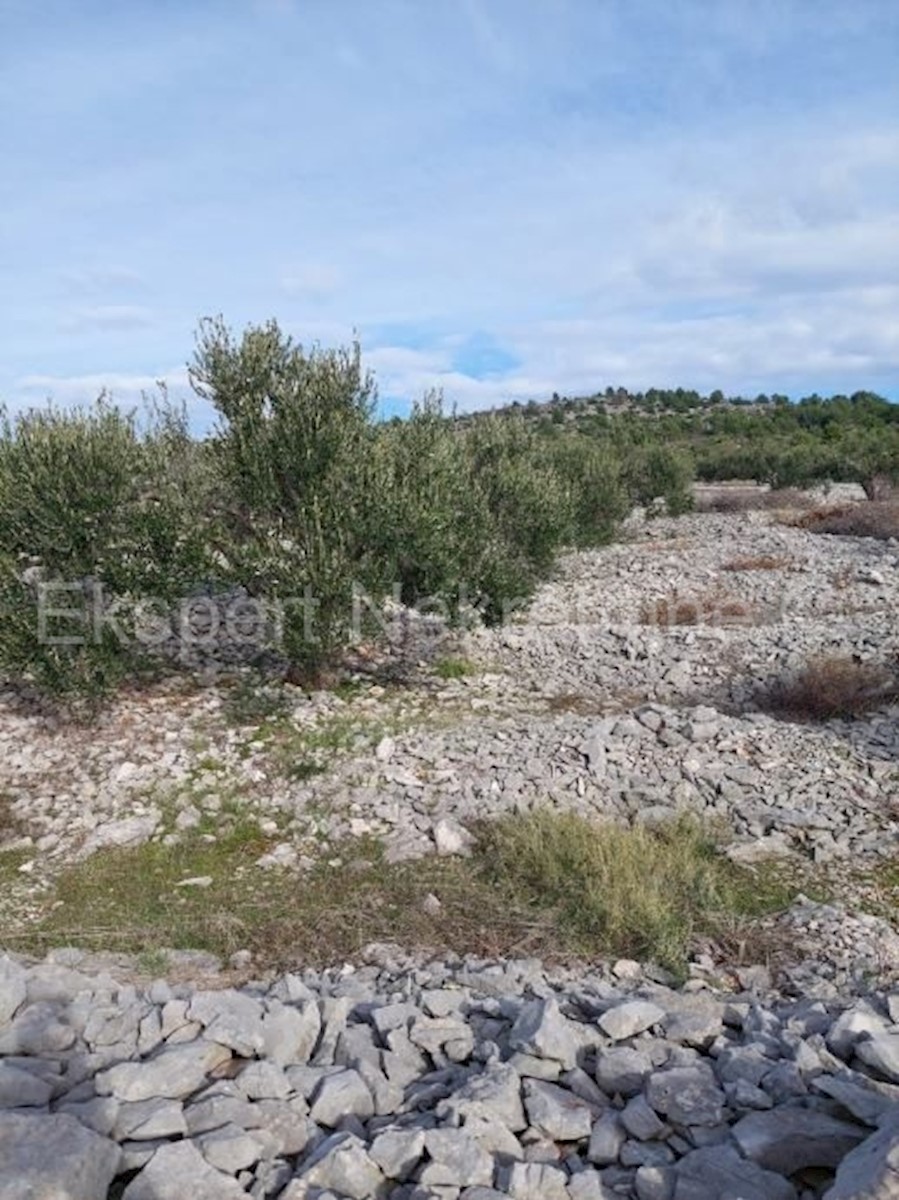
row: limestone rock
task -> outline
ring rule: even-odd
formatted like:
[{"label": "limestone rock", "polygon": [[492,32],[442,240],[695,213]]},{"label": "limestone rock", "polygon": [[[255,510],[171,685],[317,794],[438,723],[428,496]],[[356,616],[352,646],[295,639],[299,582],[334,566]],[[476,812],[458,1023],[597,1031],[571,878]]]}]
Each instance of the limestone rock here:
[{"label": "limestone rock", "polygon": [[187,1196],[192,1200],[235,1200],[247,1194],[236,1180],[210,1166],[196,1147],[189,1140],[161,1145],[155,1152],[141,1171],[128,1185],[123,1194],[123,1200],[183,1200]]},{"label": "limestone rock", "polygon": [[114,1142],[91,1131],[70,1115],[26,1115],[16,1112],[0,1112],[0,1200],[95,1200],[106,1195],[119,1166],[121,1151]]}]

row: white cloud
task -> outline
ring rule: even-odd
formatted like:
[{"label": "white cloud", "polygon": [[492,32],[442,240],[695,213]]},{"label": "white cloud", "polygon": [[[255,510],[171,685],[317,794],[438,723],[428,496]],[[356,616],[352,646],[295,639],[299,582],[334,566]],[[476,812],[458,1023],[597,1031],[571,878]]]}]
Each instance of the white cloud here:
[{"label": "white cloud", "polygon": [[688,318],[649,317],[637,322],[620,315],[600,315],[585,319],[547,321],[503,332],[502,344],[521,358],[522,366],[498,379],[478,380],[451,370],[449,354],[385,346],[367,355],[385,395],[416,398],[429,388],[441,387],[448,403],[464,411],[519,400],[547,398],[553,391],[571,395],[594,393],[610,384],[640,388],[678,385],[709,390],[721,386],[733,393],[807,390],[817,378],[853,390],[866,380],[886,386],[899,365],[899,286],[850,290],[837,302],[826,295],[796,310],[789,298],[775,304],[763,316],[738,313]]},{"label": "white cloud", "polygon": [[154,374],[135,374],[100,371],[71,376],[58,376],[46,374],[27,375],[16,380],[15,387],[24,399],[29,396],[32,403],[39,403],[43,399],[49,399],[63,406],[89,404],[105,392],[118,402],[129,404],[140,400],[142,393],[154,393],[158,382],[165,382],[174,396],[189,386],[186,368],[177,367]]},{"label": "white cloud", "polygon": [[[414,396],[436,383],[465,406],[621,383],[737,387],[764,378],[767,390],[822,386],[841,373],[868,387],[899,376],[895,329],[899,316],[899,129],[884,62],[895,17],[876,0],[791,7],[764,0],[750,10],[738,0],[684,0],[676,5],[586,0],[521,5],[520,0],[387,0],[348,8],[290,0],[244,0],[211,25],[188,5],[160,23],[142,6],[119,6],[111,19],[47,31],[30,21],[24,48],[0,92],[22,105],[21,129],[3,130],[11,185],[0,184],[9,231],[0,260],[0,320],[9,337],[0,390],[8,397],[17,377],[57,382],[57,395],[104,377],[98,367],[134,368],[117,379],[148,379],[156,364],[186,359],[197,315],[221,310],[236,329],[273,315],[303,343],[346,344],[357,327],[384,394]],[[523,365],[487,383],[457,372],[452,348],[483,332]],[[375,341],[365,330],[396,329]]]},{"label": "white cloud", "polygon": [[66,331],[77,332],[88,330],[105,331],[127,331],[150,328],[154,322],[154,315],[149,309],[139,306],[115,304],[103,304],[76,308],[64,313],[60,321],[60,327]]},{"label": "white cloud", "polygon": [[281,278],[281,286],[287,295],[316,299],[329,298],[340,289],[343,283],[343,273],[339,268],[331,264],[310,262],[287,270]]}]

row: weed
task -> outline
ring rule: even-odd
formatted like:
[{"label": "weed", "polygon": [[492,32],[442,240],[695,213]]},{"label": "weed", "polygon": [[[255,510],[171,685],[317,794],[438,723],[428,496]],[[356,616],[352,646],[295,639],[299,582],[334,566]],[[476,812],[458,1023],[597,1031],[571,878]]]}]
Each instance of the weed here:
[{"label": "weed", "polygon": [[26,833],[25,822],[14,810],[12,797],[8,793],[0,791],[0,849],[5,843],[14,842]]},{"label": "weed", "polygon": [[254,740],[265,743],[267,757],[273,770],[285,778],[295,781],[303,781],[325,772],[337,757],[374,745],[388,732],[394,732],[392,723],[357,715],[328,716],[314,724],[300,724],[288,720],[276,719],[266,722],[254,731]]},{"label": "weed", "polygon": [[561,814],[545,809],[523,817],[505,818],[480,828],[479,855],[490,877],[524,903],[553,912],[557,931],[575,953],[590,954],[598,951],[651,959],[682,972],[692,941],[699,933],[712,934],[736,917],[752,916],[782,907],[789,899],[781,887],[760,888],[756,877],[736,867],[718,852],[712,839],[694,819],[683,817],[651,830],[639,825],[630,829],[610,824],[598,826],[575,814]]},{"label": "weed", "polygon": [[363,680],[355,678],[341,679],[335,684],[332,690],[335,696],[346,702],[351,701],[366,692],[368,686]]},{"label": "weed", "polygon": [[[254,862],[268,847],[268,842],[255,823],[238,820],[211,840],[201,827],[171,846],[152,841],[139,847],[101,851],[63,871],[57,880],[53,903],[41,926],[41,936],[53,941],[75,938],[131,952],[157,954],[163,948],[236,949],[244,921],[241,910],[252,894]],[[178,888],[180,880],[208,875],[214,882],[207,888]]]},{"label": "weed", "polygon": [[[410,949],[503,956],[534,954],[549,960],[602,955],[647,956],[680,973],[696,937],[730,936],[737,924],[786,906],[790,897],[785,883],[736,866],[717,851],[711,835],[686,817],[654,830],[592,824],[581,817],[546,810],[477,825],[473,858],[430,858],[390,865],[377,841],[362,839],[331,845],[326,858],[299,875],[283,870],[260,871],[253,863],[272,845],[256,824],[238,817],[212,840],[196,829],[173,846],[160,843],[103,851],[62,871],[38,925],[16,940],[35,946],[76,943],[139,954],[148,974],[162,974],[164,949],[204,949],[225,957],[242,947],[252,950],[257,965],[283,968],[300,963],[327,964],[353,958],[370,941],[393,941]],[[211,877],[207,887],[178,886],[197,876]],[[429,895],[441,902],[436,916]]]},{"label": "weed", "polygon": [[460,679],[474,674],[478,668],[469,660],[462,657],[445,657],[436,661],[434,665],[435,672],[441,679],[448,680]]},{"label": "weed", "polygon": [[162,949],[149,949],[141,952],[137,957],[137,967],[145,974],[158,977],[164,976],[169,966],[169,957]]},{"label": "weed", "polygon": [[833,588],[838,591],[843,591],[852,583],[855,578],[855,574],[850,567],[845,565],[829,576],[829,580]]},{"label": "weed", "polygon": [[287,716],[290,708],[290,701],[283,687],[262,684],[256,679],[246,678],[241,680],[228,691],[222,706],[223,715],[230,724],[240,727],[257,725],[264,721]]},{"label": "weed", "polygon": [[899,679],[883,665],[859,662],[848,656],[823,656],[811,660],[802,668],[784,678],[775,679],[758,695],[757,700],[761,707],[783,717],[816,721],[844,717],[858,717],[881,706],[899,693]]}]

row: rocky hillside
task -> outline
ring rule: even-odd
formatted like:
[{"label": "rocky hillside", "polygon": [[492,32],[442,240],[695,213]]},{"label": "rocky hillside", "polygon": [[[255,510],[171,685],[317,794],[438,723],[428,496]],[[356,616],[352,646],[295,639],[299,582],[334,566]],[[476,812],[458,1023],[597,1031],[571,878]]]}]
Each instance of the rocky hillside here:
[{"label": "rocky hillside", "polygon": [[[899,1143],[899,941],[892,923],[899,873],[899,547],[894,541],[815,535],[773,510],[636,521],[620,544],[567,558],[521,619],[461,636],[412,618],[392,656],[364,652],[328,692],[223,680],[123,696],[90,730],[63,724],[6,694],[0,714],[0,901],[8,953],[0,964],[0,1197],[330,1197],[698,1200],[893,1196]],[[510,830],[548,812],[671,838],[686,814],[712,835],[722,867],[774,901],[706,927],[697,917],[682,966],[614,942],[568,942],[557,911],[516,911],[517,893],[494,899],[476,871],[491,825]]]}]

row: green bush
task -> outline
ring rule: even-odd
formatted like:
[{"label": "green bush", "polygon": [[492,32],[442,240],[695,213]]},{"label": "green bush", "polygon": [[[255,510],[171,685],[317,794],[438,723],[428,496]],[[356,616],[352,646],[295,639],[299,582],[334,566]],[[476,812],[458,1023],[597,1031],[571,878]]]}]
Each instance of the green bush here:
[{"label": "green bush", "polygon": [[691,510],[693,506],[692,483],[694,476],[694,466],[690,456],[684,449],[653,443],[636,445],[624,454],[623,474],[626,487],[633,503],[650,508],[659,498],[664,501],[667,512],[671,515],[678,515]]},{"label": "green bush", "polygon": [[425,599],[442,604],[451,617],[457,612],[461,591],[470,584],[484,553],[491,519],[481,491],[473,486],[470,461],[461,438],[444,416],[440,394],[431,393],[415,406],[408,420],[379,429],[375,444],[373,503],[370,531],[371,546],[382,570],[381,587],[397,584],[399,600],[408,605],[417,605]]},{"label": "green bush", "polygon": [[0,430],[0,672],[31,682],[47,695],[101,698],[129,674],[152,667],[152,653],[136,636],[142,613],[150,610],[169,620],[167,606],[204,575],[209,554],[198,507],[201,487],[172,469],[179,453],[195,458],[183,415],[164,405],[146,416],[146,427],[140,430],[134,413],[121,413],[103,395],[92,408],[61,412],[51,408],[11,418],[4,413]]},{"label": "green bush", "polygon": [[417,604],[426,599],[454,618],[463,599],[475,605],[488,624],[498,622],[532,595],[536,584],[551,570],[558,548],[570,540],[573,523],[571,486],[553,466],[537,436],[519,419],[485,419],[462,431],[445,418],[440,396],[434,392],[417,405],[408,421],[381,429],[376,446],[375,527],[371,535],[384,570],[390,566],[404,604]]},{"label": "green bush", "polygon": [[366,535],[370,525],[374,476],[370,466],[375,389],[373,379],[362,371],[358,344],[349,349],[304,351],[272,321],[246,330],[238,342],[220,317],[201,322],[190,378],[195,391],[215,407],[220,419],[212,447],[225,501],[219,516],[220,537],[230,577],[256,596],[283,606],[283,648],[297,671],[314,675],[348,636],[352,621],[354,582],[368,582],[371,556]]},{"label": "green bush", "polygon": [[536,580],[551,568],[558,547],[570,536],[572,517],[569,489],[549,458],[544,455],[535,437],[521,418],[501,419],[491,415],[476,424],[464,438],[472,479],[482,493],[499,535],[509,545],[510,557],[519,561],[520,587],[529,592]]},{"label": "green bush", "polygon": [[553,440],[547,448],[549,459],[568,490],[571,521],[569,541],[578,548],[595,547],[609,542],[628,509],[628,498],[622,485],[620,461],[608,446],[594,439],[576,435],[570,435]]}]

